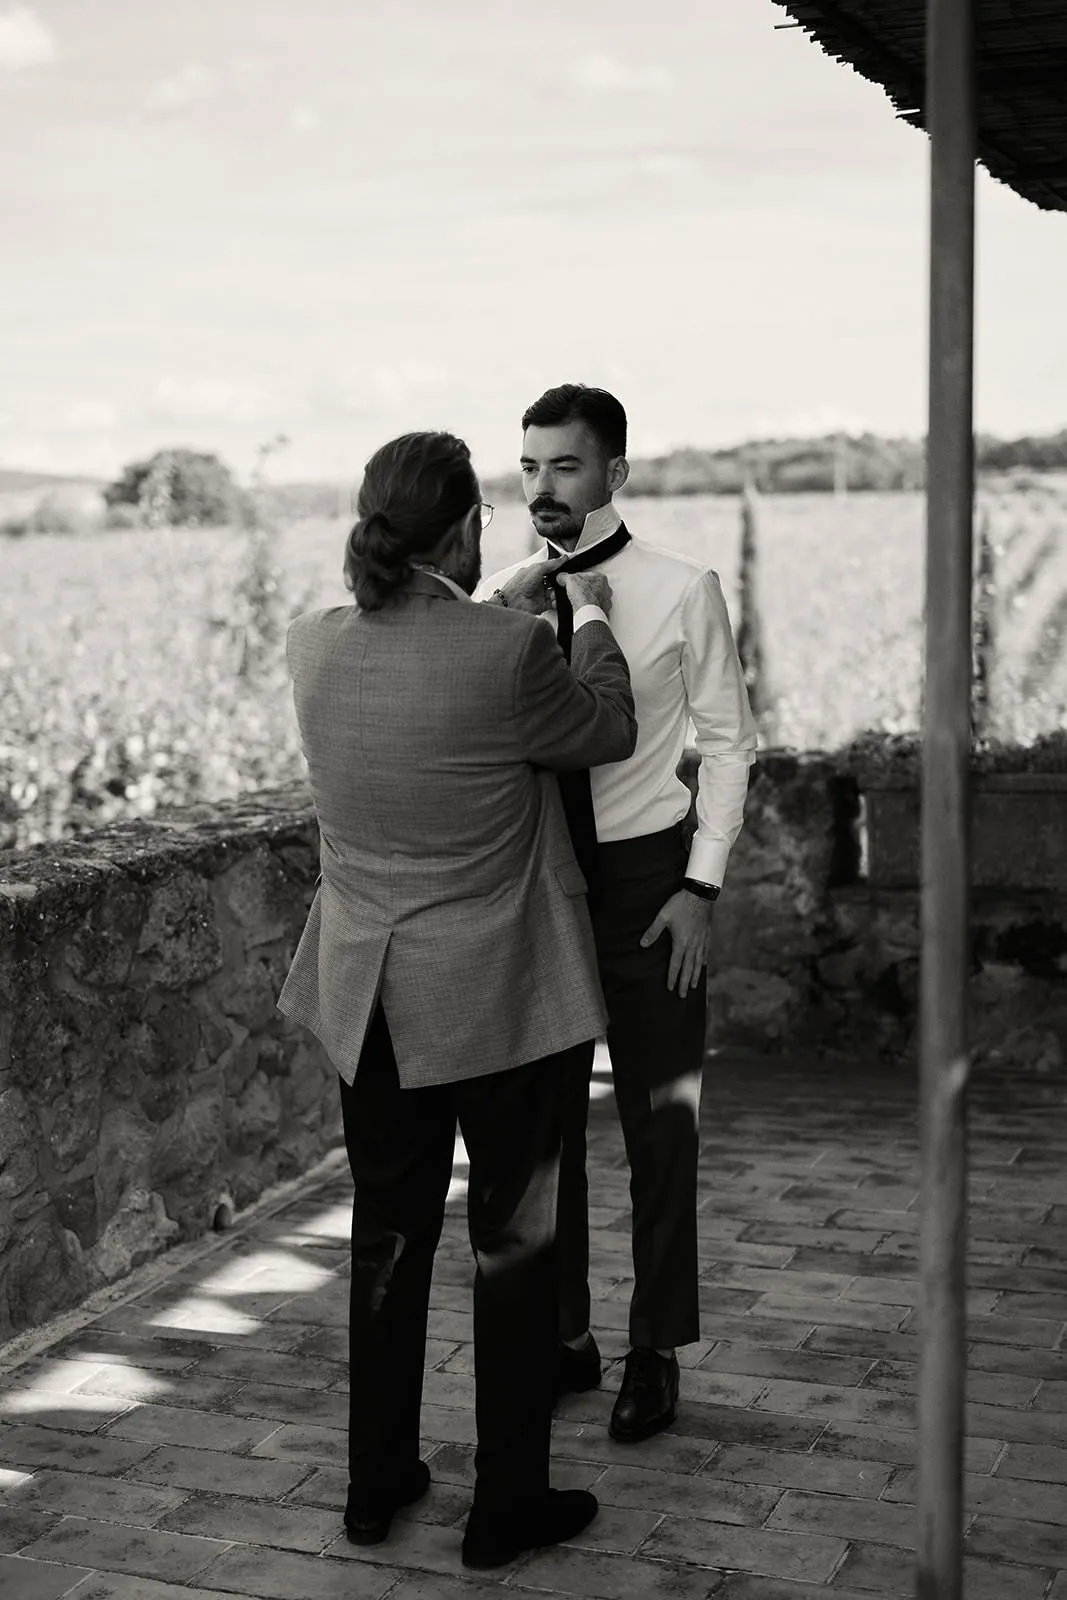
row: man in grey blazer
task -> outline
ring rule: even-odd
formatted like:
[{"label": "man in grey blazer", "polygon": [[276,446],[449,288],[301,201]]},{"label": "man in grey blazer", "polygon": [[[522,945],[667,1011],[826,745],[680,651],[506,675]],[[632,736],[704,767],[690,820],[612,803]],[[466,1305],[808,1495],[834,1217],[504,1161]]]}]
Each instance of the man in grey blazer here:
[{"label": "man in grey blazer", "polygon": [[570,841],[554,773],[627,758],[637,742],[628,671],[606,618],[611,593],[602,574],[567,577],[575,624],[570,667],[546,622],[521,611],[474,605],[484,509],[466,445],[448,434],[411,434],[386,445],[368,462],[346,554],[346,575],[357,604],[299,616],[287,644],[296,710],[320,828],[322,878],[278,1006],[316,1032],[339,1072],[346,1142],[354,1180],[350,1325],[350,1485],[344,1523],[354,1543],[384,1539],[396,1509],[421,1497],[431,1478],[417,1451],[430,1278],[451,1175],[457,1119],[469,1153],[468,1220],[475,1257],[476,1483],[462,1554],[469,1567],[500,1566],[523,1549],[574,1536],[597,1512],[592,1494],[549,1489],[549,1450],[557,1323],[555,1224],[564,1081],[606,1021],[583,879]]}]

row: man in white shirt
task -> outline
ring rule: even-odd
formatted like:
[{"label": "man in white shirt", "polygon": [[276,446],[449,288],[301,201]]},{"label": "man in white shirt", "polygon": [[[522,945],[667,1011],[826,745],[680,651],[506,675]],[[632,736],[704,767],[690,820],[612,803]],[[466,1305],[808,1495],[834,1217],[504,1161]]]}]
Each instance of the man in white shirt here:
[{"label": "man in white shirt", "polygon": [[[676,1347],[699,1339],[696,1192],[699,1104],[706,1021],[705,967],[714,901],[723,885],[730,848],[740,831],[756,732],[718,575],[701,564],[629,535],[611,498],[627,479],[625,410],[607,391],[569,384],[548,390],[523,416],[522,476],[533,525],[546,544],[529,558],[485,580],[474,598],[545,614],[567,650],[571,607],[554,574],[568,570],[603,570],[612,585],[614,633],[629,666],[638,725],[637,747],[629,760],[593,769],[583,794],[572,776],[560,784],[576,850],[589,884],[600,974],[609,1013],[607,1036],[616,1098],[631,1172],[634,1287],[630,1311],[630,1350],[609,1430],[618,1441],[637,1442],[669,1426],[675,1417],[679,1378]],[[560,1341],[557,1393],[594,1388],[601,1380],[600,1355],[590,1328],[586,1138],[592,1046],[569,1091],[560,1180]],[[686,828],[691,795],[676,773],[691,725],[700,759],[695,837]]]}]

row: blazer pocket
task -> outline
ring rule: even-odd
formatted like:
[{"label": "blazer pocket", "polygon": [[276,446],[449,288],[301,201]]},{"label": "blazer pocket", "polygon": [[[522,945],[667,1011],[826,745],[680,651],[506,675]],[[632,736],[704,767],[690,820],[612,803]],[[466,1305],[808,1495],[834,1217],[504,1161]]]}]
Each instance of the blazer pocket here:
[{"label": "blazer pocket", "polygon": [[576,861],[570,862],[557,863],[554,869],[561,886],[566,894],[573,897],[587,892],[587,882]]}]

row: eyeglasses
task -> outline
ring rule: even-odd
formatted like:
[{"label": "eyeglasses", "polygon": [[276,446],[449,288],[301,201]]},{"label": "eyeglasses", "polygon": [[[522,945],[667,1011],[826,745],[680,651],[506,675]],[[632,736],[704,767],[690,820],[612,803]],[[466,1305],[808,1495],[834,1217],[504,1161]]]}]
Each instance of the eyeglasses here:
[{"label": "eyeglasses", "polygon": [[489,526],[492,521],[495,508],[491,503],[480,502],[481,524],[483,532]]}]

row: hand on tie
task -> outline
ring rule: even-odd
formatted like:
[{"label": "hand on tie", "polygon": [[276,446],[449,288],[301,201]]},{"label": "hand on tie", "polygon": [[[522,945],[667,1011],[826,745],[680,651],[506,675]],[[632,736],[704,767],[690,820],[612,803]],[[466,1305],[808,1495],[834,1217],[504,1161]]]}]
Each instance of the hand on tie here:
[{"label": "hand on tie", "polygon": [[566,591],[575,612],[583,605],[594,605],[599,607],[606,615],[610,615],[612,596],[611,586],[603,573],[593,571],[574,573],[564,571],[559,574],[558,582]]},{"label": "hand on tie", "polygon": [[554,606],[554,597],[544,580],[560,568],[566,557],[559,557],[520,569],[499,590],[504,602],[509,608],[527,612],[537,617]]}]

